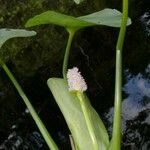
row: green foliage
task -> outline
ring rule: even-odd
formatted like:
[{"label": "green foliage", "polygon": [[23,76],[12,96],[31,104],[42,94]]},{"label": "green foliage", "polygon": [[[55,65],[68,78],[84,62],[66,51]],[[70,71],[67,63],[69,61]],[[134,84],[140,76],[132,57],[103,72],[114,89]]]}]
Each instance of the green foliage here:
[{"label": "green foliage", "polygon": [[[51,136],[47,130],[43,123],[36,112],[34,108],[30,102],[30,101],[19,84],[12,73],[11,72],[7,66],[0,57],[0,64],[4,70],[7,75],[10,79],[13,84],[18,92],[20,96],[26,105],[26,106],[28,109],[36,124],[44,138],[46,142],[50,149],[55,150],[59,149],[57,147],[57,146],[51,137]],[[18,29],[0,29],[0,49],[2,46],[8,39],[16,37],[27,37],[36,35],[36,32],[34,31],[30,31]]]},{"label": "green foliage", "polygon": [[[47,83],[59,107],[65,118],[72,135],[74,140],[77,145],[79,149],[84,150],[84,149],[93,150],[91,137],[87,128],[83,112],[81,107],[80,102],[75,93],[73,93],[69,92],[68,87],[66,80],[59,78],[50,78]],[[96,136],[97,143],[100,150],[106,150],[109,144],[109,141],[107,132],[103,123],[94,109],[91,105],[87,96],[85,94],[85,103],[88,110],[89,115],[92,123],[93,124],[94,132]]]},{"label": "green foliage", "polygon": [[[48,80],[48,85],[53,94],[53,95],[63,114],[66,120],[71,132],[75,143],[75,147],[77,147],[80,149],[89,149],[93,150],[92,140],[91,137],[90,132],[88,129],[86,119],[81,106],[79,99],[75,93],[69,93],[67,83],[65,79],[52,78]],[[61,26],[66,28],[69,32],[71,38],[67,45],[66,53],[64,61],[65,62],[63,66],[65,65],[64,74],[66,74],[70,48],[71,46],[72,40],[76,31],[82,28],[98,25],[103,25],[113,27],[121,27],[121,22],[122,14],[118,11],[114,9],[108,9],[108,8],[101,11],[96,12],[89,15],[77,17],[73,17],[52,11],[48,11],[36,16],[32,18],[26,23],[26,27],[30,27],[43,24],[52,24]],[[113,136],[111,146],[109,142],[108,134],[103,123],[94,109],[91,105],[87,96],[85,95],[83,100],[84,104],[88,111],[88,116],[90,120],[96,141],[98,143],[98,147],[94,148],[94,150],[100,149],[105,150],[109,148],[115,150],[119,150],[120,148],[120,132],[120,121],[121,111],[115,111],[118,116],[114,118],[119,118],[116,122],[117,126],[114,128],[115,134]],[[56,145],[46,129],[44,125],[37,114],[20,86],[10,71],[4,63],[1,60],[0,62],[3,68],[11,80],[18,91],[28,108],[32,116],[40,130],[47,143],[50,148],[55,150],[58,149]],[[23,37],[32,36],[36,34],[34,31],[29,32],[25,30],[6,29],[2,29],[0,32],[1,41],[0,46],[1,47],[5,41],[11,38],[16,37]],[[128,21],[123,23],[124,27],[131,24],[131,21],[128,17]],[[121,91],[121,86],[120,86],[117,91],[120,95]],[[37,3],[38,7],[42,7],[42,3]],[[20,11],[18,7],[14,14],[16,14]],[[119,67],[116,67],[117,71],[121,73],[121,68],[119,71]],[[75,3],[79,3],[83,0],[76,0]],[[116,77],[116,81],[121,85],[121,81],[120,82]],[[124,37],[122,36],[121,40],[123,44]],[[121,104],[121,97],[119,97],[118,100]],[[121,105],[115,107],[117,108],[121,108]],[[118,64],[121,65],[121,60]],[[118,75],[121,79],[121,74]]]},{"label": "green foliage", "polygon": [[[77,18],[88,22],[95,23],[95,25],[103,25],[113,27],[120,27],[121,25],[121,21],[122,13],[115,9],[111,9],[107,8],[105,9],[98,12],[97,12],[84,16],[79,17]],[[131,19],[129,18],[128,17],[127,25],[130,25],[131,23]]]},{"label": "green foliage", "polygon": [[[104,9],[104,10],[97,12],[94,13],[89,15],[78,17],[77,18],[59,13],[52,11],[48,11],[34,17],[28,20],[25,26],[28,27],[30,27],[43,24],[53,24],[65,27],[67,29],[77,30],[81,28],[98,25],[104,25],[114,27],[120,27],[121,23],[121,16],[122,16],[120,12],[114,9]],[[128,21],[128,25],[131,24],[131,20],[129,18]]]},{"label": "green foliage", "polygon": [[[109,8],[105,9],[89,15],[77,17],[77,18],[59,13],[52,11],[48,11],[34,17],[28,20],[25,26],[28,27],[32,27],[37,25],[48,24],[52,24],[61,26],[67,29],[68,32],[69,30],[69,39],[67,45],[65,54],[64,58],[63,67],[63,76],[65,79],[65,75],[67,70],[68,60],[70,52],[70,48],[72,40],[76,31],[82,28],[89,27],[89,26],[102,25],[113,27],[120,27],[121,25],[121,20],[122,14],[118,11],[114,9],[107,9]],[[131,20],[129,18],[128,21],[127,25],[129,25],[131,24]]]},{"label": "green foliage", "polygon": [[[85,119],[85,114],[83,114],[83,111],[80,103],[79,100],[75,94],[69,92],[68,89],[66,81],[66,75],[67,67],[68,63],[69,53],[71,46],[72,40],[76,31],[82,28],[98,25],[103,25],[113,27],[119,27],[122,25],[121,22],[122,14],[118,11],[114,9],[108,9],[108,8],[103,10],[89,15],[77,17],[77,18],[59,13],[52,11],[48,11],[34,17],[28,20],[25,26],[28,27],[45,24],[52,24],[61,26],[65,28],[69,31],[69,37],[63,64],[63,75],[64,79],[58,79],[54,78],[48,80],[48,85],[53,94],[53,95],[63,114],[69,127],[76,145],[80,149],[93,149],[93,145],[91,137],[94,131],[94,139],[96,139],[96,143],[94,148],[95,150],[100,149],[104,150],[110,147],[107,131],[106,131],[105,127],[97,114],[90,104],[88,99],[86,95],[85,103],[85,107],[89,110],[88,111],[90,118],[87,116],[90,121],[90,123],[92,122],[93,129],[91,133],[89,129],[88,129],[86,120]],[[129,17],[126,23],[125,26],[131,24],[131,21]],[[119,114],[118,115],[120,116],[120,112],[118,112]],[[118,143],[119,145],[119,141],[118,139]]]},{"label": "green foliage", "polygon": [[53,24],[65,27],[66,28],[71,28],[76,29],[85,27],[90,26],[94,25],[93,24],[88,22],[83,21],[71,16],[66,15],[52,11],[47,11],[28,20],[25,26],[28,27],[30,27],[43,24]]},{"label": "green foliage", "polygon": [[4,43],[8,40],[15,37],[27,37],[36,35],[36,32],[34,31],[29,31],[21,29],[0,29],[0,49]]},{"label": "green foliage", "polygon": [[110,150],[120,150],[121,148],[121,133],[122,135],[121,126],[121,122],[122,104],[122,51],[125,37],[126,31],[126,26],[128,18],[128,0],[123,0],[123,15],[122,19],[121,26],[117,42],[116,49],[116,65],[115,82],[115,88],[114,105],[114,109],[113,126],[113,130],[111,142]]}]

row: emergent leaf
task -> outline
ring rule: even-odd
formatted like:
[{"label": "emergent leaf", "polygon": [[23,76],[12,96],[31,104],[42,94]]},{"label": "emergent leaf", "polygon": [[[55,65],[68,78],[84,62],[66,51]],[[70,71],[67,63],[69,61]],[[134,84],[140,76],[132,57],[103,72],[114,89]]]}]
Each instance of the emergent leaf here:
[{"label": "emergent leaf", "polygon": [[[77,30],[81,28],[98,25],[104,25],[114,27],[120,27],[121,23],[121,18],[122,14],[118,11],[114,9],[107,9],[109,8],[102,10],[91,14],[89,15],[79,17],[75,17],[67,15],[66,15],[52,11],[48,11],[34,17],[28,20],[25,26],[28,27],[30,27],[43,24],[53,24],[65,27],[67,29],[75,29]],[[131,23],[131,19],[128,19],[128,24],[126,25],[130,25]]]},{"label": "emergent leaf", "polygon": [[27,37],[36,35],[36,32],[34,31],[29,31],[22,29],[12,29],[2,28],[4,29],[0,29],[0,49],[4,43],[11,38],[18,37]]},{"label": "emergent leaf", "polygon": [[[68,91],[68,87],[67,83],[64,79],[56,78],[50,78],[47,83],[60,109],[64,116],[72,135],[74,140],[77,145],[79,149],[88,150],[93,150],[91,138],[87,128],[85,120],[80,103],[75,93],[72,93]],[[98,145],[100,150],[106,150],[109,144],[109,141],[107,132],[103,123],[94,109],[91,105],[86,95],[85,94],[86,98],[86,102],[85,102],[89,112],[90,117],[91,115],[91,120],[94,128],[94,132],[97,140]]]},{"label": "emergent leaf", "polygon": [[[77,18],[88,22],[94,23],[98,25],[104,25],[112,27],[120,27],[121,25],[121,19],[122,13],[115,9],[111,9],[107,8],[103,10],[95,13],[93,13],[89,15],[79,17]],[[130,25],[131,24],[131,20],[129,17],[128,20],[127,25]]]}]

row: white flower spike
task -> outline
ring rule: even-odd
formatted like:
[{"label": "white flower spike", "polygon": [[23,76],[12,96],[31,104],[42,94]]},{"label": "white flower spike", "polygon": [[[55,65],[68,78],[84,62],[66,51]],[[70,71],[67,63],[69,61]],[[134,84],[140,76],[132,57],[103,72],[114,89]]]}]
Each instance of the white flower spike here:
[{"label": "white flower spike", "polygon": [[87,85],[84,79],[79,71],[80,70],[76,67],[71,68],[73,69],[68,69],[67,76],[68,81],[69,91],[78,91],[83,92],[87,90]]}]

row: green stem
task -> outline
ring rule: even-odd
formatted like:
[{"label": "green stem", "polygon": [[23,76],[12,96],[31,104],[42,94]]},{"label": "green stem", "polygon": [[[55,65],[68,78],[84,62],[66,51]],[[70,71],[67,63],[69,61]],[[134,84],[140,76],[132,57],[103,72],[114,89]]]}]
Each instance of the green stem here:
[{"label": "green stem", "polygon": [[127,21],[128,17],[128,0],[123,0],[123,8],[122,19],[121,26],[118,39],[116,47],[117,50],[121,50],[122,52],[122,49],[124,41],[126,30]]},{"label": "green stem", "polygon": [[115,86],[115,96],[114,113],[113,129],[112,138],[112,150],[120,150],[121,148],[121,117],[122,103],[121,105],[122,97],[122,49],[124,41],[125,33],[126,33],[126,29],[128,14],[128,0],[123,0],[123,10],[122,21],[119,35],[116,48],[116,69]]},{"label": "green stem", "polygon": [[113,130],[112,138],[113,140],[113,150],[120,150],[121,148],[121,109],[122,105],[121,107],[122,93],[122,55],[120,50],[117,50],[116,53],[116,70],[115,87],[115,100],[114,113]]},{"label": "green stem", "polygon": [[70,51],[71,46],[74,35],[76,31],[77,30],[69,30],[68,28],[69,36],[69,37],[66,48],[65,53],[63,64],[63,78],[66,79],[67,70],[68,64],[68,62]]},{"label": "green stem", "polygon": [[86,106],[86,103],[83,101],[85,101],[84,94],[81,92],[77,92],[77,96],[80,102],[82,110],[84,115],[88,130],[92,140],[93,146],[93,150],[98,150],[98,145],[95,135],[93,126],[89,115],[88,110]]},{"label": "green stem", "polygon": [[51,150],[58,150],[58,147],[57,146],[53,140],[51,136],[48,132],[46,128],[36,112],[32,105],[27,97],[19,84],[9,69],[4,62],[0,59],[0,63],[2,67],[12,82],[17,90],[19,94],[22,98],[28,109],[31,115],[35,121],[35,122],[44,138],[48,146]]}]

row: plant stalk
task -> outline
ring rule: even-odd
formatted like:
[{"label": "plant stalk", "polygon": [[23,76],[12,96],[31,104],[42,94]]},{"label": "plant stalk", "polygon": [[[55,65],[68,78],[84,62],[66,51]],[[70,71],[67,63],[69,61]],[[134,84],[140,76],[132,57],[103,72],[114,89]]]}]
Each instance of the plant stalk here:
[{"label": "plant stalk", "polygon": [[122,102],[122,49],[124,41],[126,30],[127,21],[128,17],[128,0],[123,0],[123,12],[121,26],[117,43],[116,48],[116,67],[115,84],[115,96],[114,113],[113,129],[112,138],[112,150],[120,150],[121,148],[121,120]]},{"label": "plant stalk", "polygon": [[19,94],[22,98],[28,109],[36,124],[44,138],[49,148],[49,149],[54,150],[58,150],[58,148],[54,141],[53,140],[51,136],[47,130],[43,123],[36,112],[29,100],[21,87],[9,69],[4,62],[0,59],[0,63],[2,67],[6,73],[7,75],[10,79],[15,87]]},{"label": "plant stalk", "polygon": [[128,0],[123,0],[123,8],[122,17],[121,26],[118,39],[116,47],[116,50],[121,50],[122,52],[122,49],[124,42],[126,30],[128,15]]},{"label": "plant stalk", "polygon": [[66,48],[65,53],[63,64],[63,72],[62,70],[63,74],[63,78],[66,79],[68,78],[66,77],[67,73],[68,63],[70,52],[71,46],[74,35],[76,31],[77,30],[69,30],[68,28],[69,36]]},{"label": "plant stalk", "polygon": [[94,129],[89,115],[88,110],[86,106],[86,103],[83,101],[85,101],[84,94],[81,92],[77,92],[77,96],[80,102],[81,106],[85,119],[86,123],[90,136],[92,140],[93,146],[93,150],[98,150],[98,145],[94,131]]}]

